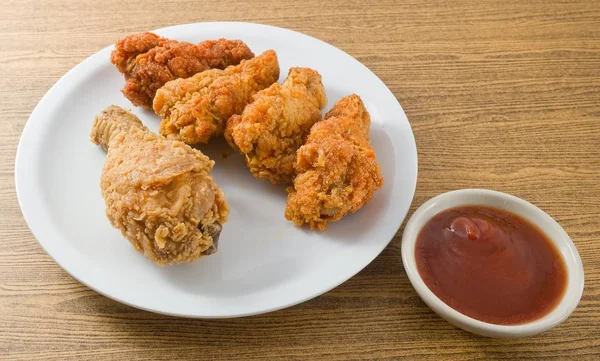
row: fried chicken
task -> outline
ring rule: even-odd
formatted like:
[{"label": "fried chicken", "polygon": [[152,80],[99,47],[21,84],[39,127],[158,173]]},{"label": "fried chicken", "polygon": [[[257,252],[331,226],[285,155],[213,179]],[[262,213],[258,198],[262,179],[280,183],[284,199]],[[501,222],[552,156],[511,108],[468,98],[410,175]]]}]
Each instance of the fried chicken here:
[{"label": "fried chicken", "polygon": [[130,34],[115,43],[115,49],[111,54],[111,61],[121,73],[125,74],[126,84],[122,91],[125,96],[136,106],[151,107],[153,99],[157,90],[170,80],[189,77],[197,73],[213,68],[223,69],[230,65],[240,64],[241,60],[253,58],[254,54],[242,41],[222,39],[205,41],[198,44],[170,40],[149,32]]},{"label": "fried chicken", "polygon": [[169,140],[150,132],[135,115],[113,104],[96,117],[91,134],[91,140],[107,151],[107,158],[101,177],[101,191],[106,203],[106,214],[112,225],[121,231],[137,250],[143,252],[146,258],[160,265],[193,261],[202,256],[215,253],[222,224],[227,220],[228,208],[224,195],[210,175],[214,162],[200,152],[179,141]]},{"label": "fried chicken", "polygon": [[234,114],[240,114],[244,108],[251,100],[252,95],[276,82],[279,77],[279,66],[276,54],[272,49],[252,59],[242,61],[238,66],[231,66],[223,70],[214,69],[203,72],[186,79],[179,79],[168,82],[156,94],[153,105],[154,112],[163,118],[160,129],[160,133],[169,138],[182,140],[188,144],[207,143],[211,137],[221,135],[224,129],[226,121]]},{"label": "fried chicken", "polygon": [[298,225],[309,224],[312,229],[325,230],[329,222],[337,221],[349,212],[356,212],[372,198],[374,192],[383,185],[380,167],[369,139],[370,117],[359,96],[351,95],[340,100],[326,115],[323,121],[317,123],[312,127],[305,145],[298,149],[295,167],[297,174],[292,186],[288,188],[288,196],[285,217]]},{"label": "fried chicken", "polygon": [[257,93],[254,97],[254,101],[245,108],[241,116],[237,115],[232,116],[227,123],[225,137],[231,146],[245,155],[247,165],[255,177],[269,180],[274,184],[291,182],[294,175],[294,166],[297,149],[304,143],[313,124],[321,120],[322,116],[321,111],[327,103],[325,92],[320,75],[317,71],[306,68],[291,68],[286,79],[282,85],[275,83],[268,88]]}]

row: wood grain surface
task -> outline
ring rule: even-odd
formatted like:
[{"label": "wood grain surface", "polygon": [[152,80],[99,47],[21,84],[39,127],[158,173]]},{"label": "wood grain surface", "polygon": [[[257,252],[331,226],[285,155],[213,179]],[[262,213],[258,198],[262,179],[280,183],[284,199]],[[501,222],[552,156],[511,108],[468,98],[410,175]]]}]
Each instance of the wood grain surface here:
[{"label": "wood grain surface", "polygon": [[[600,359],[600,1],[461,1],[319,1],[140,1],[36,1],[5,1],[0,11],[0,347],[0,360],[72,360],[322,359],[345,360],[364,359],[447,360]],[[260,316],[227,320],[191,320],[157,315],[119,304],[79,284],[48,257],[32,236],[20,213],[14,186],[14,157],[21,132],[36,103],[63,74],[87,57],[130,32],[153,29],[181,23],[223,20],[251,21],[284,27],[312,35],[344,50],[373,70],[389,87],[401,103],[415,132],[419,155],[418,187],[410,212],[437,193],[468,187],[492,188],[530,200],[553,216],[572,237],[583,259],[586,285],[580,305],[565,323],[537,337],[514,340],[484,339],[455,328],[434,314],[419,298],[409,283],[400,261],[401,230],[381,255],[361,273],[329,293],[292,308]]]}]

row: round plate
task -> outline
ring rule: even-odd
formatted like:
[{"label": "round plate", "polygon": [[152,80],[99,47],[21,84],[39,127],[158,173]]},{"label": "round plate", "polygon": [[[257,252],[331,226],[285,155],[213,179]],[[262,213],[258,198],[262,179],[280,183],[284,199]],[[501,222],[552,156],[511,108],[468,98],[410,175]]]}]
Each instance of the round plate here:
[{"label": "round plate", "polygon": [[218,252],[191,264],[160,267],[145,259],[107,220],[99,186],[100,175],[106,157],[102,149],[90,142],[89,135],[95,115],[112,103],[131,110],[153,131],[157,130],[160,119],[150,111],[134,108],[120,92],[124,82],[123,77],[109,61],[112,46],[99,51],[71,70],[50,89],[34,110],[24,129],[17,152],[15,173],[17,193],[23,214],[32,232],[46,252],[65,270],[85,285],[110,298],[141,309],[177,316],[208,318],[244,316],[272,311],[297,304],[317,296],[343,283],[370,263],[386,246],[397,232],[410,206],[415,191],[417,172],[417,153],[413,134],[404,112],[392,93],[370,70],[346,53],[317,39],[282,28],[248,23],[199,23],[170,27],[156,31],[160,36],[196,43],[206,39],[227,38],[243,40],[257,54],[268,49],[275,49],[280,61],[281,81],[286,77],[288,68],[294,66],[314,68],[321,73],[329,101],[325,112],[340,98],[352,93],[360,95],[372,117],[371,140],[383,173],[384,185],[364,208],[330,225],[326,232],[312,231],[306,227],[296,227],[284,217],[286,188],[255,179],[246,168],[242,157],[229,149],[224,141],[218,140],[200,149],[217,162],[212,174],[226,195],[231,211],[220,237]]}]

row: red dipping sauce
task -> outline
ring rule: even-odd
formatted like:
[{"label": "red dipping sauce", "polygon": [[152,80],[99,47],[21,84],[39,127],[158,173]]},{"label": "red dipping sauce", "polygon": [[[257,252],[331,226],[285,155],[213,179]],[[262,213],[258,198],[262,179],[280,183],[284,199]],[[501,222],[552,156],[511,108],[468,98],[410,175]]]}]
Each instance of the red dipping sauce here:
[{"label": "red dipping sauce", "polygon": [[415,252],[417,268],[421,277],[432,292],[445,303],[462,314],[485,322],[502,325],[513,325],[527,323],[541,318],[551,312],[559,303],[566,289],[567,273],[564,261],[556,248],[542,231],[521,217],[502,210],[481,206],[463,206],[442,212],[434,216],[423,228],[418,235]]}]

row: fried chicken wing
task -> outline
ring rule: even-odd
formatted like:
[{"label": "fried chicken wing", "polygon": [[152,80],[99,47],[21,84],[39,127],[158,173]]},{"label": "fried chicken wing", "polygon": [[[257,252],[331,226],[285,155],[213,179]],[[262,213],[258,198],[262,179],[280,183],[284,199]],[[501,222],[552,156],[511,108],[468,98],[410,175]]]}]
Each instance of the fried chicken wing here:
[{"label": "fried chicken wing", "polygon": [[380,168],[369,139],[370,117],[359,96],[351,95],[340,100],[326,115],[323,121],[317,123],[312,127],[305,145],[298,149],[295,167],[297,174],[292,186],[288,188],[287,206],[285,212],[286,218],[298,225],[309,224],[312,229],[325,230],[329,222],[337,221],[349,212],[356,212],[372,198],[374,192],[384,184]]},{"label": "fried chicken wing", "polygon": [[241,116],[237,115],[232,116],[227,123],[225,137],[231,146],[245,155],[247,165],[255,177],[269,180],[274,184],[291,182],[294,175],[294,166],[297,149],[305,142],[312,125],[321,120],[322,116],[321,111],[327,103],[325,92],[320,75],[317,71],[306,68],[291,68],[286,79],[282,85],[275,83],[268,88],[257,93],[254,97],[254,101],[245,108]]},{"label": "fried chicken wing", "polygon": [[242,41],[222,39],[205,41],[198,44],[170,40],[149,32],[130,34],[115,43],[115,49],[111,54],[111,61],[121,73],[125,74],[126,84],[122,91],[125,96],[136,106],[151,107],[156,91],[167,82],[179,78],[186,78],[203,71],[213,68],[223,69],[230,65],[240,64],[241,60],[253,58],[254,54]]},{"label": "fried chicken wing", "polygon": [[276,82],[279,77],[279,66],[276,54],[272,49],[250,60],[245,60],[236,66],[231,66],[223,70],[214,69],[203,72],[186,79],[179,79],[168,82],[157,92],[153,105],[154,112],[163,118],[160,129],[160,133],[169,138],[181,140],[188,144],[207,143],[211,137],[221,135],[224,129],[226,121],[234,114],[240,114],[251,99],[252,95]]},{"label": "fried chicken wing", "polygon": [[200,152],[179,141],[169,140],[150,132],[135,115],[117,106],[110,106],[96,117],[91,134],[91,140],[107,151],[107,159],[101,175],[101,191],[106,204],[106,214],[112,225],[121,231],[137,250],[142,252],[149,260],[161,265],[193,261],[201,257],[215,252],[222,224],[227,220],[228,208],[224,195],[210,175],[214,162]]}]

